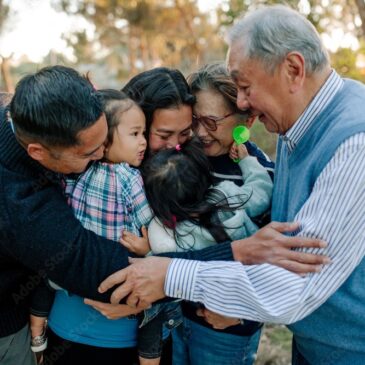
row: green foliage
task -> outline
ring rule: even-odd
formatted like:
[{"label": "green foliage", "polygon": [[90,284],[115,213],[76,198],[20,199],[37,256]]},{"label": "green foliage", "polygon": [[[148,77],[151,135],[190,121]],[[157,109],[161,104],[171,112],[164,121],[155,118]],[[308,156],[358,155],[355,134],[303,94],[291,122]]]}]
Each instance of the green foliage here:
[{"label": "green foliage", "polygon": [[275,160],[277,137],[276,135],[267,131],[262,123],[258,121],[255,121],[250,131],[251,133],[251,140],[255,143],[262,149],[274,160]]},{"label": "green foliage", "polygon": [[357,52],[353,51],[348,48],[341,48],[335,53],[331,54],[331,61],[332,65],[341,76],[355,79],[360,81],[365,82],[365,77],[364,70],[359,69],[356,64],[358,60],[359,55],[364,55],[363,49],[361,49]]},{"label": "green foliage", "polygon": [[5,23],[8,18],[10,10],[8,3],[7,5],[4,0],[0,0],[0,35],[3,30],[4,26]]}]

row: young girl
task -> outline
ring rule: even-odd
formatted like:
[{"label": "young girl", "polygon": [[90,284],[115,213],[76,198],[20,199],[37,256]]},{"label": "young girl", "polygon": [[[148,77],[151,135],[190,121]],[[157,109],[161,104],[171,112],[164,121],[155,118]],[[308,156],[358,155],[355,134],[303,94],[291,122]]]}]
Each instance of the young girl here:
[{"label": "young girl", "polygon": [[181,146],[161,151],[145,162],[142,173],[145,185],[146,195],[155,216],[148,227],[148,237],[151,248],[154,253],[190,250],[197,250],[221,242],[249,236],[257,230],[257,226],[251,221],[250,217],[254,217],[267,210],[270,205],[272,186],[271,180],[265,169],[258,163],[256,158],[249,156],[244,145],[233,146],[230,154],[232,158],[240,158],[239,166],[242,172],[244,184],[241,188],[229,181],[224,181],[213,187],[212,170],[208,159],[204,153],[200,142],[196,139],[192,139]]},{"label": "young girl", "polygon": [[[151,248],[154,253],[200,249],[221,242],[234,240],[246,237],[254,233],[258,228],[250,219],[264,213],[270,206],[272,189],[273,184],[265,168],[260,165],[255,157],[249,156],[244,145],[233,145],[230,152],[231,159],[240,159],[239,165],[245,185],[239,187],[231,181],[224,181],[213,187],[213,180],[212,169],[199,141],[192,139],[181,146],[161,151],[144,162],[142,173],[145,185],[146,195],[155,216],[148,227],[148,236]],[[184,329],[182,325],[174,330],[174,353],[173,364],[191,364],[188,345],[183,352],[176,353],[175,347],[182,348],[175,334]],[[226,345],[227,357],[230,352],[236,354],[243,348],[249,353],[247,345],[251,340],[251,336],[232,336],[232,342]],[[245,321],[252,332],[256,339],[260,325],[250,321]],[[206,345],[199,348],[199,357],[206,362],[205,358],[209,350]],[[133,236],[128,234],[127,243],[133,248]],[[204,328],[211,338],[216,332],[209,328]],[[242,351],[241,359],[237,363],[241,364],[244,356],[250,355]],[[202,338],[207,337],[206,333],[202,332]],[[210,363],[221,363],[215,362],[210,358]],[[214,346],[214,340],[209,347]],[[195,312],[196,308],[191,309]]]},{"label": "young girl", "polygon": [[[109,130],[105,148],[104,160],[92,164],[86,172],[75,179],[66,179],[65,192],[76,216],[85,227],[104,237],[118,241],[124,229],[135,234],[140,242],[146,241],[141,235],[141,228],[148,224],[152,216],[145,197],[142,180],[139,170],[133,168],[141,165],[147,145],[144,135],[145,129],[145,117],[138,105],[123,93],[113,90],[100,90],[99,94],[102,99]],[[116,321],[109,320],[91,307],[86,305],[81,297],[59,290],[56,294],[56,298],[49,317],[50,341],[62,345],[65,351],[53,364],[105,363],[110,365],[122,363],[128,365],[136,364],[137,319],[123,318]],[[144,256],[148,249],[138,252]]]}]

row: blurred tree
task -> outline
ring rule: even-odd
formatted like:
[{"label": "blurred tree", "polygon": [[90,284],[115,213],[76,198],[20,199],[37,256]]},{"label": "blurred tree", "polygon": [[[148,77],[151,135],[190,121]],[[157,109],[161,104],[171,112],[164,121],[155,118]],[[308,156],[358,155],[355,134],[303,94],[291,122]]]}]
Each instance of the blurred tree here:
[{"label": "blurred tree", "polygon": [[2,32],[3,28],[9,14],[9,10],[10,10],[8,5],[6,4],[4,0],[0,0],[0,33]]},{"label": "blurred tree", "polygon": [[[8,92],[14,93],[14,84],[11,76],[10,69],[10,62],[13,55],[6,55],[0,54],[1,63],[0,70],[3,82],[3,88]],[[10,8],[8,4],[4,0],[0,0],[0,36],[3,36],[4,31],[10,12]]]},{"label": "blurred tree", "polygon": [[[89,60],[104,57],[107,63],[118,69],[118,75],[122,78],[126,73],[130,76],[142,70],[163,64],[172,67],[179,67],[183,70],[190,70],[205,62],[207,51],[212,49],[212,45],[220,49],[223,42],[219,40],[217,25],[212,23],[206,14],[202,14],[199,10],[196,0],[166,0],[162,1],[152,0],[129,1],[123,0],[54,0],[53,4],[67,13],[81,15],[91,22],[95,27],[94,39],[88,39],[85,32],[74,34],[69,38],[69,43],[75,48],[75,55],[81,62],[84,58]],[[100,55],[96,54],[91,43],[98,46]]]},{"label": "blurred tree", "polygon": [[354,79],[365,82],[365,76],[363,70],[359,69],[357,65],[359,55],[364,54],[364,48],[360,48],[360,50],[356,52],[348,48],[339,48],[337,52],[330,54],[331,58],[331,64],[337,71],[341,76]]}]

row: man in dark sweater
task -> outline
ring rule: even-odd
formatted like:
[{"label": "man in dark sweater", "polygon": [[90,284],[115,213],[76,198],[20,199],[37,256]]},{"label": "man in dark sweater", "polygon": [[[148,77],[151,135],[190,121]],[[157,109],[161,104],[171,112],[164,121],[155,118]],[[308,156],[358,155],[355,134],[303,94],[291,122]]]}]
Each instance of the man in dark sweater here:
[{"label": "man in dark sweater", "polygon": [[[84,297],[108,301],[110,296],[97,293],[98,284],[110,274],[128,265],[128,252],[120,243],[107,240],[83,228],[68,206],[62,191],[62,174],[82,173],[93,160],[102,159],[107,126],[100,102],[90,82],[71,69],[58,66],[43,69],[33,75],[27,76],[19,82],[10,106],[10,116],[7,110],[0,108],[0,324],[0,364],[33,364],[33,357],[29,350],[28,320],[33,292],[46,277],[69,291]],[[196,257],[203,259],[233,259],[230,243],[201,251]],[[187,253],[185,257],[195,258],[196,253]],[[47,307],[46,295],[40,304]]]}]

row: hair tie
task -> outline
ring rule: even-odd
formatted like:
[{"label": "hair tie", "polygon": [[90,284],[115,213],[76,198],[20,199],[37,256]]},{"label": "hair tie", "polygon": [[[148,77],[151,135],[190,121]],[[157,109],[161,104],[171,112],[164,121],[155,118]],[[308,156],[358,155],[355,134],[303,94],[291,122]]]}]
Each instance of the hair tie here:
[{"label": "hair tie", "polygon": [[175,147],[176,151],[181,151],[181,145],[179,144],[178,143]]},{"label": "hair tie", "polygon": [[174,229],[173,230],[176,228],[177,220],[176,216],[174,215],[172,215],[170,221],[166,221],[165,220],[164,225],[170,229]]}]

